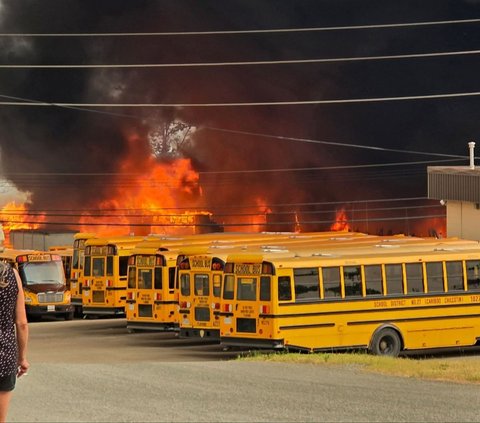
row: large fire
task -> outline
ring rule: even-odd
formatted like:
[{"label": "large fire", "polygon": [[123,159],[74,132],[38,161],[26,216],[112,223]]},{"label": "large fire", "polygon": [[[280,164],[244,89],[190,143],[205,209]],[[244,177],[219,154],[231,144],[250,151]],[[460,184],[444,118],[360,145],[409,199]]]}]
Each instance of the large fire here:
[{"label": "large fire", "polygon": [[15,230],[25,229],[29,230],[38,229],[43,222],[47,219],[43,213],[39,213],[36,215],[27,215],[28,211],[25,204],[17,204],[13,201],[6,204],[1,210],[0,215],[0,219],[3,225],[3,229],[5,234],[5,245],[10,247],[10,239],[9,237],[10,231]]}]

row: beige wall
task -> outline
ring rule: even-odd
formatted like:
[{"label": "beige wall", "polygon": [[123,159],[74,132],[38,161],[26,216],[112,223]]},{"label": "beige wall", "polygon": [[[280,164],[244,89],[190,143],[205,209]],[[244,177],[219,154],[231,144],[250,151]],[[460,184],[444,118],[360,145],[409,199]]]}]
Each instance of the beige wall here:
[{"label": "beige wall", "polygon": [[465,239],[480,240],[480,210],[477,209],[474,203],[454,201],[449,200],[446,205],[447,219],[447,236],[452,237],[456,236]]}]

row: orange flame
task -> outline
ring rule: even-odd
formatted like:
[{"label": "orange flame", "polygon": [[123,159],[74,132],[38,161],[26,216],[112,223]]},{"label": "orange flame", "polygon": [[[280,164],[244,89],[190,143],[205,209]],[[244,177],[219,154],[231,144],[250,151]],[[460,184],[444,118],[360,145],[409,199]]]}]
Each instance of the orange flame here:
[{"label": "orange flame", "polygon": [[[209,221],[211,213],[203,210],[195,211],[195,204],[202,196],[198,173],[193,168],[189,159],[178,158],[166,163],[160,163],[151,155],[146,154],[142,146],[142,139],[135,135],[128,137],[130,150],[123,161],[119,165],[119,171],[120,177],[125,178],[127,174],[129,182],[112,191],[111,198],[101,202],[97,207],[102,211],[109,210],[110,217],[95,216],[85,213],[80,219],[81,231],[94,231],[103,235],[115,235],[129,233],[144,235],[149,233],[178,234],[195,232],[195,226],[207,216]],[[179,212],[180,204],[188,204],[189,210]]]},{"label": "orange flame", "polygon": [[344,208],[342,208],[336,211],[335,222],[330,226],[330,230],[333,231],[349,231],[350,229],[350,225],[349,225],[346,212]]},{"label": "orange flame", "polygon": [[37,216],[30,216],[26,215],[27,209],[25,204],[18,204],[14,201],[8,203],[2,208],[0,213],[5,235],[5,246],[11,246],[9,234],[11,230],[29,229],[27,230],[37,229],[41,223],[45,221],[45,215],[41,214]]}]

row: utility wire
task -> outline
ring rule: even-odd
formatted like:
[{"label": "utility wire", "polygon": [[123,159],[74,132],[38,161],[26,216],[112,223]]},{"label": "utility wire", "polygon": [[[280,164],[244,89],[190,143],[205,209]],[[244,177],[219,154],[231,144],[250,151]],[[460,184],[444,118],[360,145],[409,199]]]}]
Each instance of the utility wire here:
[{"label": "utility wire", "polygon": [[160,36],[222,35],[229,34],[253,34],[276,33],[311,32],[350,30],[377,29],[390,28],[417,27],[428,26],[476,23],[480,22],[480,19],[474,18],[472,19],[446,20],[438,21],[411,22],[401,23],[374,24],[362,25],[339,26],[317,27],[293,28],[260,29],[238,30],[200,31],[155,32],[122,32],[100,33],[0,33],[0,37],[117,37]]},{"label": "utility wire", "polygon": [[[200,175],[236,174],[270,173],[287,172],[302,172],[307,171],[330,170],[353,169],[382,167],[399,166],[414,165],[458,161],[456,157],[455,159],[432,160],[407,162],[398,162],[374,164],[349,165],[339,166],[308,167],[306,168],[286,168],[264,169],[238,170],[204,171],[197,172]],[[8,177],[17,176],[33,176],[37,177],[42,176],[84,176],[88,177],[97,176],[110,176],[114,175],[123,176],[141,176],[142,174],[103,173],[40,173],[9,173],[3,174]],[[160,184],[159,186],[166,187],[173,187],[173,185],[164,185],[170,181],[155,180],[152,181],[155,185]],[[142,181],[134,180],[134,186],[138,186]],[[146,182],[150,182],[150,178],[147,177],[143,179]],[[463,160],[466,157],[461,156]],[[116,180],[113,184],[117,184]]]},{"label": "utility wire", "polygon": [[314,59],[269,60],[267,61],[246,61],[224,62],[205,62],[183,63],[153,63],[121,64],[0,64],[0,68],[7,69],[74,69],[97,68],[170,68],[193,67],[214,67],[237,66],[283,65],[288,64],[302,64],[325,63],[349,62],[364,61],[387,60],[393,60],[419,58],[446,57],[465,55],[475,55],[480,54],[480,50],[469,50],[465,51],[438,52],[430,53],[422,53],[391,55],[369,56]]},{"label": "utility wire", "polygon": [[[260,133],[222,128],[207,126],[199,128],[208,130],[233,134],[272,138],[284,140],[303,142],[347,147],[360,148],[381,151],[405,153],[444,157],[449,157],[454,158],[465,159],[466,156],[444,154],[395,149],[380,147],[336,142],[284,136]],[[113,113],[106,111],[76,107],[64,106],[53,103],[47,103],[42,101],[4,95],[0,94],[0,98],[5,98],[19,100],[23,103],[23,102],[36,104],[41,103],[48,105],[72,109],[85,112],[98,113],[110,115],[117,117],[126,117],[139,120],[143,120],[143,118],[139,116],[130,114],[123,114]]]},{"label": "utility wire", "polygon": [[[362,98],[340,99],[318,100],[282,101],[245,102],[211,103],[80,103],[62,102],[24,101],[8,101],[0,102],[0,106],[37,106],[79,108],[87,108],[96,107],[101,108],[110,107],[115,108],[119,107],[134,108],[153,108],[174,107],[197,108],[204,107],[208,108],[213,107],[241,107],[264,106],[281,106],[304,105],[339,104],[365,103],[421,100],[469,97],[480,96],[480,92],[464,92],[424,95],[401,96],[395,97],[380,97]],[[0,95],[4,98],[9,96]]]},{"label": "utility wire", "polygon": [[[456,158],[464,160],[466,156],[455,155],[451,154],[432,153],[417,151],[393,149],[389,148],[345,143],[330,141],[316,140],[307,138],[289,137],[278,135],[260,133],[208,126],[200,127],[200,129],[221,132],[232,134],[244,135],[260,137],[273,138],[282,140],[303,142],[319,144],[333,145],[341,147],[345,147],[362,148],[370,150],[387,151],[398,153],[404,153],[426,155],[431,156]],[[65,106],[57,103],[49,103],[39,100],[35,100],[19,97],[8,96],[0,93],[0,98],[5,98],[17,100],[20,100],[20,104],[31,103],[35,105],[39,104],[59,107],[72,108],[81,111],[110,114],[117,117],[127,117],[140,120],[144,119],[140,116],[129,114],[121,114],[106,112],[78,107]],[[10,175],[17,175],[20,173],[10,173]],[[3,104],[0,101],[0,106]]]}]

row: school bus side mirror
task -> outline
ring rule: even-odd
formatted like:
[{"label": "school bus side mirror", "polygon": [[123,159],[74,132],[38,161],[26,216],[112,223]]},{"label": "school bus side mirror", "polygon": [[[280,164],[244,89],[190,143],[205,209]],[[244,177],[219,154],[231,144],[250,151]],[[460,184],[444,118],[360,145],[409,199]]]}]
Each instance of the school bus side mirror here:
[{"label": "school bus side mirror", "polygon": [[0,252],[3,252],[5,248],[4,243],[5,245],[5,236],[2,223],[1,225],[0,223]]}]

